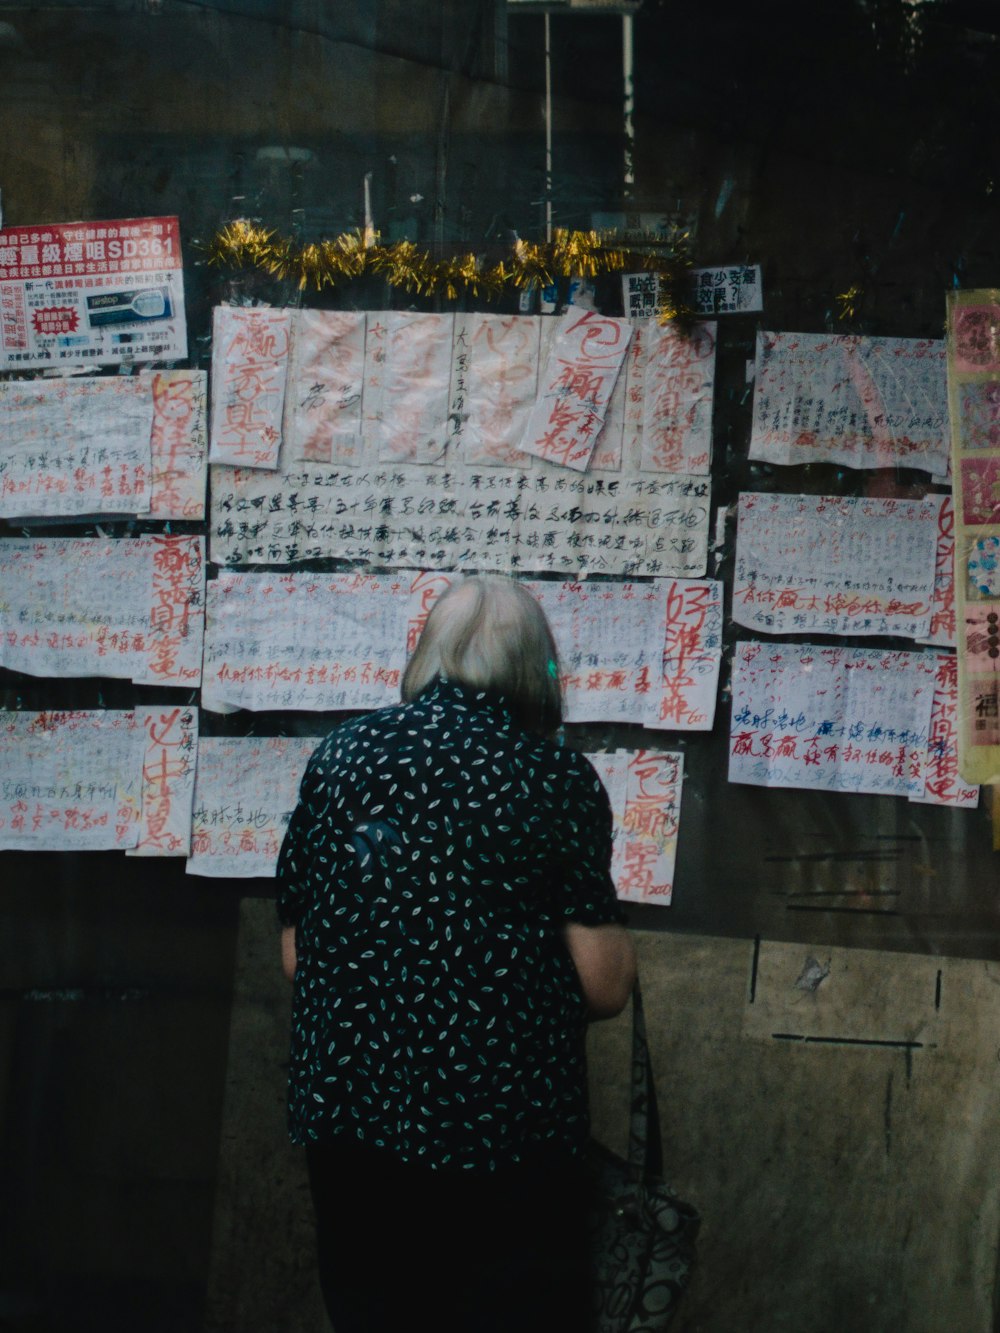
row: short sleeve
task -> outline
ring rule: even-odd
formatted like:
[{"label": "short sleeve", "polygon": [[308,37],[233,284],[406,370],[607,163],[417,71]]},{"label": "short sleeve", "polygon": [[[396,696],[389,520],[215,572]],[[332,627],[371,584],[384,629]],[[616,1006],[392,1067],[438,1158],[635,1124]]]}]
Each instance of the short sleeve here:
[{"label": "short sleeve", "polygon": [[551,851],[555,864],[550,886],[552,912],[559,918],[590,925],[624,923],[625,912],[617,896],[611,873],[613,820],[609,797],[596,771],[585,756],[567,748],[560,751],[553,784],[555,805]]},{"label": "short sleeve", "polygon": [[316,787],[316,771],[319,751],[310,757],[300,785],[299,798],[286,830],[278,858],[276,876],[278,885],[277,910],[279,919],[284,926],[296,925],[301,917],[306,898],[316,839],[319,835],[318,821],[311,799]]}]

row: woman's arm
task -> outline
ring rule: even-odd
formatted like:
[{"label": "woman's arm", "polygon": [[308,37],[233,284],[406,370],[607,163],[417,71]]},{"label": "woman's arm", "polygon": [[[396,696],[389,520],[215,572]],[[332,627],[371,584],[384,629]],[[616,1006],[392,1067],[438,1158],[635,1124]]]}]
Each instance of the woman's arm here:
[{"label": "woman's arm", "polygon": [[623,925],[611,924],[589,926],[570,921],[563,928],[565,943],[575,966],[590,1016],[596,1019],[613,1017],[623,1010],[631,994],[636,975],[636,954],[632,937]]},{"label": "woman's arm", "polygon": [[281,932],[281,960],[283,973],[289,981],[293,981],[297,964],[296,941],[296,926],[284,926]]}]

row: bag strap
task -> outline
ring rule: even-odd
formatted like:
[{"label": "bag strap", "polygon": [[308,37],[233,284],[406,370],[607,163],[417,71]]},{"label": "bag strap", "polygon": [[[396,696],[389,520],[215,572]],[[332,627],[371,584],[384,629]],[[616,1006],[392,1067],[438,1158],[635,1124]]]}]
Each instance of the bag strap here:
[{"label": "bag strap", "polygon": [[656,1093],[649,1052],[640,985],[637,977],[632,994],[633,1031],[631,1080],[631,1096],[628,1159],[633,1169],[648,1175],[661,1176],[663,1167],[662,1141]]}]

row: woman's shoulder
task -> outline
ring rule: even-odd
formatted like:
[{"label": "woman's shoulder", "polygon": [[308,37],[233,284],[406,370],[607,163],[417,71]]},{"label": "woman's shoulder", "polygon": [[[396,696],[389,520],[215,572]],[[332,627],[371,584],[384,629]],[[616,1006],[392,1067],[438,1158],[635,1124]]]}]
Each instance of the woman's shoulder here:
[{"label": "woman's shoulder", "polygon": [[533,738],[537,748],[537,755],[543,766],[563,781],[581,783],[598,789],[602,786],[600,778],[594,766],[585,754],[569,745],[561,742],[540,737]]},{"label": "woman's shoulder", "polygon": [[407,705],[393,705],[362,714],[337,722],[324,738],[320,740],[311,755],[310,764],[314,766],[328,763],[335,760],[345,752],[374,744],[391,733],[397,728],[405,713]]}]

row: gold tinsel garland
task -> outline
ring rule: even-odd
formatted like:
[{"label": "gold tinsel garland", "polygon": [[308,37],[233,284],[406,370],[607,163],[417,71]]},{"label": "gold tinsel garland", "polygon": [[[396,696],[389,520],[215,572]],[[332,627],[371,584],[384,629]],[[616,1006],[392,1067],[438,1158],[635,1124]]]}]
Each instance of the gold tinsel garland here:
[{"label": "gold tinsel garland", "polygon": [[257,269],[278,280],[296,282],[299,288],[329,289],[369,273],[382,277],[389,285],[413,295],[455,298],[464,291],[474,297],[497,298],[506,290],[550,286],[561,277],[606,275],[630,272],[654,272],[660,278],[659,320],[689,320],[695,314],[688,300],[689,260],[685,235],[668,244],[650,238],[649,245],[631,246],[605,233],[556,230],[552,243],[537,244],[517,239],[506,258],[488,265],[482,256],[471,253],[436,259],[409,240],[382,246],[376,233],[356,230],[325,241],[301,245],[263,227],[239,219],[225,226],[206,247],[208,264],[233,269]]}]

